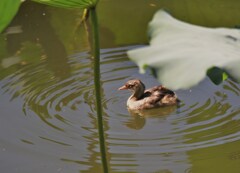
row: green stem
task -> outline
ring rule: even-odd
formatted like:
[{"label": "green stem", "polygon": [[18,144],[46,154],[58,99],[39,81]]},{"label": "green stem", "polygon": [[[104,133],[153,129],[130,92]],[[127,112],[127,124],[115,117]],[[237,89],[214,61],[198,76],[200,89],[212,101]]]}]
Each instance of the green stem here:
[{"label": "green stem", "polygon": [[94,82],[95,86],[96,106],[98,123],[98,130],[99,134],[100,148],[102,164],[104,173],[108,173],[108,167],[106,153],[105,142],[104,131],[103,120],[102,115],[103,115],[101,99],[101,94],[100,75],[100,51],[99,40],[98,21],[96,11],[96,9],[95,8],[91,8],[90,11],[91,21],[93,34],[92,41],[92,45],[94,60]]}]

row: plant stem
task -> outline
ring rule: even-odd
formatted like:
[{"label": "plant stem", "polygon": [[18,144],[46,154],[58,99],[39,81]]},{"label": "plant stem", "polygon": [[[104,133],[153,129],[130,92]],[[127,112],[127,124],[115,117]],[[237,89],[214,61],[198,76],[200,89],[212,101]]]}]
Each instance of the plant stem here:
[{"label": "plant stem", "polygon": [[95,86],[96,106],[98,123],[98,129],[100,146],[101,158],[102,162],[103,170],[104,173],[108,173],[108,166],[106,154],[105,142],[104,131],[103,120],[102,115],[103,115],[101,99],[101,94],[100,75],[100,51],[99,40],[98,21],[96,11],[96,9],[91,7],[90,12],[93,35],[92,36],[92,45],[94,60],[94,82]]}]

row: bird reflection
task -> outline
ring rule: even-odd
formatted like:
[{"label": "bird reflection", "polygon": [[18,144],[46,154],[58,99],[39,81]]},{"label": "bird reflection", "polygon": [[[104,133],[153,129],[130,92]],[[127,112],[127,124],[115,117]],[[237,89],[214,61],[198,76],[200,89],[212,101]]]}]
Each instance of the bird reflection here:
[{"label": "bird reflection", "polygon": [[125,124],[127,127],[133,129],[138,130],[142,129],[145,125],[147,118],[153,117],[158,118],[156,117],[161,117],[166,116],[174,112],[176,112],[177,108],[177,106],[165,106],[167,107],[156,108],[158,109],[141,110],[134,110],[136,111],[130,110],[128,109],[129,114],[130,112],[131,118],[128,122],[125,123]]},{"label": "bird reflection", "polygon": [[146,121],[145,117],[141,116],[137,114],[133,115],[132,115],[131,119],[127,122],[125,124],[128,128],[138,130],[143,128],[146,122]]}]

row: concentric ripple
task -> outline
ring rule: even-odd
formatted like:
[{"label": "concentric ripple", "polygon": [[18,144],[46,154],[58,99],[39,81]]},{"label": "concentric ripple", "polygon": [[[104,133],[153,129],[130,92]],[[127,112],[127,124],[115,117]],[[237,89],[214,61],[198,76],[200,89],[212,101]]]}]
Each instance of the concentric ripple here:
[{"label": "concentric ripple", "polygon": [[[136,65],[129,61],[126,55],[126,51],[134,47],[118,47],[120,48],[105,49],[101,50],[101,80],[102,100],[106,138],[107,152],[110,167],[113,171],[122,172],[149,172],[169,170],[169,165],[175,164],[170,171],[175,172],[180,170],[186,172],[190,171],[188,160],[192,151],[227,145],[240,141],[240,86],[229,79],[221,85],[215,86],[207,79],[197,86],[190,90],[176,91],[181,101],[180,107],[168,107],[142,112],[138,114],[129,112],[126,108],[125,104],[130,92],[116,90],[130,78],[139,78],[149,87],[159,84],[149,73],[144,75],[138,73]],[[41,151],[43,158],[50,156],[65,164],[82,165],[77,169],[90,171],[92,167],[98,168],[100,163],[96,115],[93,76],[93,60],[87,51],[68,57],[68,62],[54,70],[50,68],[47,61],[36,64],[27,65],[1,80],[2,94],[9,98],[8,104],[12,104],[17,100],[19,108],[18,113],[25,116],[17,116],[14,124],[22,130],[16,132],[15,137],[21,139],[22,144],[14,143],[21,146],[30,145],[40,146],[36,149],[29,149],[33,152]],[[5,143],[11,143],[6,136]]]}]

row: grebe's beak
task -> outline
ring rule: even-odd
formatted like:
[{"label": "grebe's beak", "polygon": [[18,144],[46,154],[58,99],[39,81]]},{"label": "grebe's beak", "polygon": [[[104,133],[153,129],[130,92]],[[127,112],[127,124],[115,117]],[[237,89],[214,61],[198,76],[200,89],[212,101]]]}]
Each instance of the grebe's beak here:
[{"label": "grebe's beak", "polygon": [[127,90],[128,89],[125,85],[119,88],[117,89],[120,90]]}]

